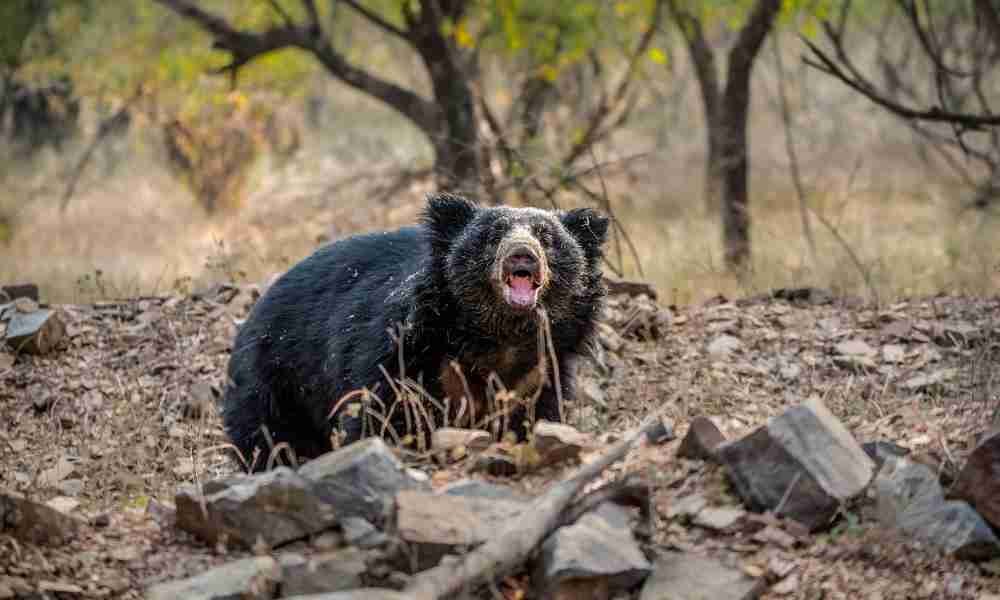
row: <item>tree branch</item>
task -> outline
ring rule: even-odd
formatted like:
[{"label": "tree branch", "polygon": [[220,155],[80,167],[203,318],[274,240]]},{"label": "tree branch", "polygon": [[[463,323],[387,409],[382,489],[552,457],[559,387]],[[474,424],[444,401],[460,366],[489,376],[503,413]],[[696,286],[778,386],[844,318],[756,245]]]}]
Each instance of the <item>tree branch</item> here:
[{"label": "tree branch", "polygon": [[[807,65],[834,77],[872,102],[902,118],[927,122],[948,123],[967,129],[979,129],[983,127],[1000,125],[1000,115],[963,112],[955,112],[939,106],[923,109],[917,108],[899,101],[882,92],[867,78],[859,70],[850,59],[843,45],[843,25],[847,8],[842,11],[841,25],[835,29],[827,20],[823,24],[823,30],[826,38],[832,47],[834,55],[830,56],[811,41],[805,38],[801,38],[810,50],[810,56],[803,59]],[[910,22],[913,27],[920,29],[919,20],[914,21],[911,17]],[[927,53],[928,47],[922,43],[923,48]],[[931,55],[931,60],[937,63],[937,59]]]},{"label": "tree branch", "polygon": [[314,0],[301,0],[304,8],[308,16],[310,25],[317,33],[321,31],[321,25],[318,10]]},{"label": "tree branch", "polygon": [[[980,115],[954,112],[937,107],[926,109],[919,109],[899,103],[878,92],[872,83],[865,78],[849,73],[844,69],[855,70],[842,61],[846,68],[843,68],[810,40],[801,38],[808,47],[814,59],[804,58],[806,64],[836,78],[874,103],[903,118],[934,122],[953,123],[972,129],[1000,125],[1000,115]],[[838,49],[836,53],[841,54],[842,49]],[[840,42],[836,40],[835,45],[839,46]]]},{"label": "tree branch", "polygon": [[663,0],[657,0],[655,4],[652,18],[630,58],[628,67],[618,84],[614,93],[609,97],[603,94],[601,101],[592,115],[587,129],[577,142],[571,148],[563,162],[564,167],[571,165],[591,147],[599,139],[608,133],[601,130],[609,115],[617,109],[625,99],[630,87],[638,73],[640,61],[647,50],[661,22]]},{"label": "tree branch", "polygon": [[408,42],[412,44],[413,40],[410,32],[397,27],[380,16],[376,13],[368,9],[355,0],[340,0],[342,1],[366,19],[384,31]]},{"label": "tree branch", "polygon": [[689,12],[681,10],[677,5],[676,0],[669,0],[668,5],[674,20],[680,29],[685,40],[692,63],[698,80],[704,106],[709,120],[717,111],[720,89],[719,77],[716,68],[714,52],[706,39],[701,21]]},{"label": "tree branch", "polygon": [[286,25],[293,25],[293,20],[289,14],[280,4],[277,0],[269,0],[269,3],[274,11],[280,16]]},{"label": "tree branch", "polygon": [[271,28],[261,32],[249,32],[236,29],[223,18],[201,8],[192,0],[154,0],[172,11],[195,22],[215,37],[214,47],[229,52],[232,56],[232,62],[221,70],[232,72],[263,54],[280,49],[295,47],[312,53],[323,65],[329,73],[346,84],[383,102],[414,123],[418,128],[428,133],[436,131],[440,118],[440,110],[435,104],[413,92],[353,65],[331,45],[320,29],[317,12],[313,0],[303,0],[311,23],[305,26],[290,24]]},{"label": "tree branch", "polygon": [[749,80],[752,65],[773,25],[781,7],[781,0],[758,0],[746,23],[740,31],[736,42],[730,52],[726,87],[731,87],[742,78]]}]

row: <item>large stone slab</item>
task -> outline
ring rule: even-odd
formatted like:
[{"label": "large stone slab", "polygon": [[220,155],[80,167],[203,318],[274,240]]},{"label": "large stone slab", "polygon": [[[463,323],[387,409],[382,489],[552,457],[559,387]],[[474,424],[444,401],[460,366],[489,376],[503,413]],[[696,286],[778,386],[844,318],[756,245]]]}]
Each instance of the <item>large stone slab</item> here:
[{"label": "large stone slab", "polygon": [[957,557],[975,560],[984,560],[1000,556],[1000,542],[986,521],[967,503],[961,500],[947,501],[936,475],[928,466],[902,458],[888,458],[877,476],[875,483],[879,519],[884,526],[925,542]]},{"label": "large stone slab", "polygon": [[717,560],[689,553],[670,552],[661,557],[654,565],[652,574],[647,578],[638,600],[752,600],[760,597],[766,588],[766,583],[761,579],[751,578],[738,569],[727,566]]},{"label": "large stone slab", "polygon": [[547,538],[542,547],[536,570],[536,578],[547,593],[557,595],[561,585],[577,580],[586,580],[592,585],[605,589],[611,595],[638,585],[650,572],[651,566],[639,547],[629,526],[627,513],[620,507],[606,502],[596,510],[582,516],[576,523],[558,530]]},{"label": "large stone slab", "polygon": [[860,494],[872,479],[874,464],[846,429],[818,398],[813,398],[770,420],[768,424],[743,438],[718,446],[717,457],[725,466],[737,492],[754,511],[773,510],[781,507],[780,515],[791,517],[815,531],[827,524],[843,502]]},{"label": "large stone slab", "polygon": [[430,489],[426,481],[418,481],[408,474],[404,466],[380,438],[368,438],[316,458],[299,468],[299,474],[313,482],[317,493],[322,500],[334,507],[340,517],[357,516],[379,526],[392,514],[394,497],[398,491],[410,489]]},{"label": "large stone slab", "polygon": [[230,479],[227,485],[213,494],[202,497],[196,488],[189,486],[178,491],[175,497],[177,526],[211,543],[225,539],[251,548],[259,538],[272,547],[316,533],[337,524],[336,509],[317,494],[316,485],[287,467],[279,467],[257,475]]},{"label": "large stone slab", "polygon": [[505,524],[519,516],[526,506],[522,502],[492,498],[451,494],[438,494],[413,490],[404,490],[397,494],[396,534],[414,550],[422,569],[436,564],[442,556],[457,550],[478,546],[490,538]]}]

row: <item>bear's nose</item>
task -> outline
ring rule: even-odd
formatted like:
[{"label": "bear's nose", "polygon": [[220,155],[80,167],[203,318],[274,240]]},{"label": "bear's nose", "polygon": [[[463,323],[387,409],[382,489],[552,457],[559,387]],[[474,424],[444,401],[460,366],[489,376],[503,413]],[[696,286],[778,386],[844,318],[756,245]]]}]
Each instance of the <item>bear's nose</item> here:
[{"label": "bear's nose", "polygon": [[513,248],[507,255],[505,262],[506,271],[511,274],[519,274],[527,276],[532,276],[537,274],[539,270],[539,263],[537,258],[532,250],[525,246]]}]

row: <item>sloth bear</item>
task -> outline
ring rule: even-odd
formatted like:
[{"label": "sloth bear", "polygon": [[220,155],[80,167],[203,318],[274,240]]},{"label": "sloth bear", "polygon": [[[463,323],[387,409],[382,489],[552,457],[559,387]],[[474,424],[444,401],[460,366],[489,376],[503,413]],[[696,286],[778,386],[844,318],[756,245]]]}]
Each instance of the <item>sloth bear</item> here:
[{"label": "sloth bear", "polygon": [[[299,458],[313,458],[332,449],[331,434],[339,431],[347,444],[369,434],[383,434],[388,427],[346,400],[368,398],[370,407],[395,428],[422,418],[440,426],[444,415],[451,425],[483,426],[481,419],[504,398],[510,429],[523,438],[527,419],[560,420],[559,396],[550,381],[557,377],[562,399],[572,398],[576,360],[592,336],[605,292],[600,266],[609,219],[588,207],[558,213],[534,208],[482,207],[458,196],[443,193],[429,197],[421,224],[389,232],[351,236],[320,248],[279,278],[256,304],[236,337],[228,368],[229,379],[220,407],[226,434],[248,462],[259,448],[253,469],[261,470],[274,446],[286,442]],[[405,388],[422,406],[397,406],[396,397]]]}]

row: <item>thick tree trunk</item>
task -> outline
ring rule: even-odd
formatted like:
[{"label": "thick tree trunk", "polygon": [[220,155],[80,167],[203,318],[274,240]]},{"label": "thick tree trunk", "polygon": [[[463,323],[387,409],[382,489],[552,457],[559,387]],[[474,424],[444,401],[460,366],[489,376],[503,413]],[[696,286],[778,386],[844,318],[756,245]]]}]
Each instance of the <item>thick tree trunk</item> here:
[{"label": "thick tree trunk", "polygon": [[463,194],[469,197],[479,196],[479,167],[478,152],[479,146],[474,99],[470,88],[463,77],[449,73],[444,69],[437,69],[438,73],[432,68],[432,82],[436,99],[443,110],[444,127],[433,135],[432,142],[435,152],[435,174],[439,189]]},{"label": "thick tree trunk", "polygon": [[781,7],[781,0],[757,0],[729,54],[727,73],[724,87],[719,81],[714,53],[706,40],[700,20],[679,8],[675,2],[668,3],[674,18],[684,34],[700,88],[705,117],[707,153],[705,199],[710,210],[721,209],[725,263],[732,272],[743,272],[748,265],[751,252],[748,177],[747,127],[750,98],[750,77],[754,61]]},{"label": "thick tree trunk", "polygon": [[750,100],[750,80],[754,61],[772,27],[781,7],[781,0],[757,0],[729,55],[727,78],[722,104],[725,121],[721,161],[724,172],[723,185],[723,233],[727,268],[733,271],[742,271],[747,268],[751,254],[748,179],[748,161],[747,125]]},{"label": "thick tree trunk", "polygon": [[466,0],[422,0],[420,13],[408,15],[413,44],[423,61],[429,75],[435,104],[439,112],[437,128],[427,132],[435,152],[435,175],[439,189],[463,194],[471,198],[478,198],[481,190],[479,171],[481,163],[475,99],[471,82],[473,68],[463,55],[465,51],[457,48],[443,32],[441,24],[446,17],[454,22],[459,21],[468,4]]},{"label": "thick tree trunk", "polygon": [[730,107],[724,112],[723,137],[718,159],[718,170],[721,176],[722,220],[725,264],[731,271],[741,271],[746,267],[750,257],[751,248],[750,237],[750,221],[748,209],[748,168],[746,128],[747,122],[747,112],[744,105],[742,110],[738,107]]},{"label": "thick tree trunk", "polygon": [[722,167],[722,138],[725,134],[722,124],[724,120],[718,111],[709,115],[706,110],[706,157],[704,191],[704,202],[708,214],[720,214],[722,204],[724,171]]}]

